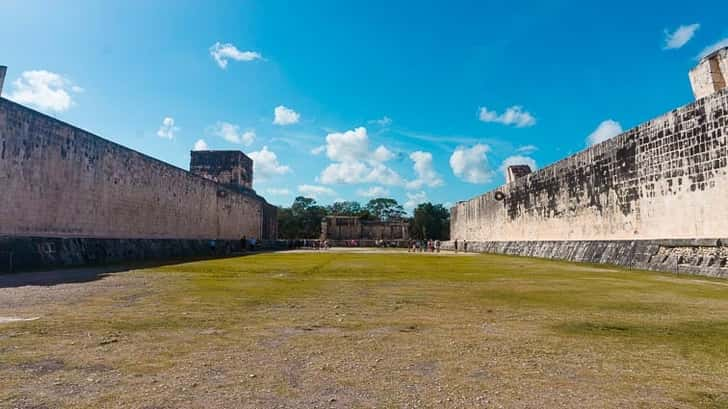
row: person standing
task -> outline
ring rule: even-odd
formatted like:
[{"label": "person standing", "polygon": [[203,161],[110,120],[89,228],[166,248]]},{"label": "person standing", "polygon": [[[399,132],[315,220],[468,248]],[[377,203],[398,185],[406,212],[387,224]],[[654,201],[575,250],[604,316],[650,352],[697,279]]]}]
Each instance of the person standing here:
[{"label": "person standing", "polygon": [[454,242],[454,247],[455,253],[458,253],[458,241],[456,238]]},{"label": "person standing", "polygon": [[463,251],[466,252],[467,252],[467,247],[468,245],[467,240],[463,240]]}]

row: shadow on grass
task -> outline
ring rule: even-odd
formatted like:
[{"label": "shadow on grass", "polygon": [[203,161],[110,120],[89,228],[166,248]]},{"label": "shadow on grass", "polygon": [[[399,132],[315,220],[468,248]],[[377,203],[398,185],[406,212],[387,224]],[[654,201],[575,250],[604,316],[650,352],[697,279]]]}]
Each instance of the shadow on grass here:
[{"label": "shadow on grass", "polygon": [[159,260],[142,261],[108,265],[68,267],[41,271],[30,271],[0,274],[0,288],[9,288],[27,286],[52,286],[61,284],[90,282],[101,279],[112,274],[137,269],[153,268],[198,261],[235,258],[259,254],[271,251],[255,251],[257,252],[233,253],[229,255],[188,257]]}]

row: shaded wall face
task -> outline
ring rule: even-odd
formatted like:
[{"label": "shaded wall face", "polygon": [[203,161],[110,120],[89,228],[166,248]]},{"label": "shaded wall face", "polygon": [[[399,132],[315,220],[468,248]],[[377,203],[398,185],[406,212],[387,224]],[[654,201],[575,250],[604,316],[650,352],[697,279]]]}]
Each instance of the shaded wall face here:
[{"label": "shaded wall face", "polygon": [[238,239],[242,236],[261,237],[264,201],[251,195],[244,195],[96,136],[6,100],[0,99],[0,229],[0,235],[58,237],[133,238],[217,238]]},{"label": "shaded wall face", "polygon": [[728,176],[726,158],[726,134],[728,130],[728,93],[720,92],[641,125],[621,135],[529,175],[498,189],[506,195],[503,201],[496,200],[494,191],[458,204],[452,209],[451,226],[451,239],[486,241],[543,240],[599,240],[728,237]]}]

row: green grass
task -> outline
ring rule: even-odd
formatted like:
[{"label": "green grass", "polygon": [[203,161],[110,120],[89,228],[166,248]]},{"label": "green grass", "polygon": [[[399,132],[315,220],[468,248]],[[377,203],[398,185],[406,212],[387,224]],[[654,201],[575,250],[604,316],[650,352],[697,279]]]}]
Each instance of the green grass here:
[{"label": "green grass", "polygon": [[[134,383],[140,377],[168,377],[181,372],[187,380],[206,368],[201,363],[214,363],[228,376],[244,379],[214,388],[225,399],[246,393],[261,399],[267,392],[295,406],[331,385],[360,392],[370,400],[350,401],[351,406],[399,405],[416,395],[437,407],[438,385],[446,384],[464,398],[485,394],[501,404],[518,401],[573,407],[726,407],[728,392],[728,281],[627,270],[611,267],[492,255],[466,256],[389,253],[310,253],[274,253],[180,264],[123,273],[105,280],[123,282],[75,300],[60,300],[19,311],[45,317],[39,321],[0,326],[0,376],[11,380],[0,394],[0,405],[30,396],[51,406],[92,407],[119,400],[133,406],[141,401],[127,391],[149,386]],[[79,369],[98,364],[120,371],[118,382],[82,397],[47,396],[23,385],[47,386],[57,376],[77,381]],[[61,360],[69,368],[35,378],[18,368],[46,359]],[[187,396],[179,387],[151,393],[159,401]],[[239,386],[253,370],[268,374],[255,378],[256,387]],[[593,398],[588,405],[562,391],[574,391]],[[413,390],[411,385],[428,385],[427,391]],[[19,313],[5,310],[0,303],[0,316]],[[195,381],[210,386],[210,378]]]}]

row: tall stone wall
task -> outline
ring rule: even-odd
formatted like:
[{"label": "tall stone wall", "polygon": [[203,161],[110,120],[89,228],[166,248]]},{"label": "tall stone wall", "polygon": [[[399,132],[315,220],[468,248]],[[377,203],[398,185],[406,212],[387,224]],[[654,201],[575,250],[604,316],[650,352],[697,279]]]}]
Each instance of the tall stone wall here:
[{"label": "tall stone wall", "polygon": [[451,239],[474,241],[524,241],[684,239],[728,237],[728,169],[726,145],[728,134],[728,91],[721,91],[645,123],[618,136],[478,197],[456,204],[451,210]]},{"label": "tall stone wall", "polygon": [[83,237],[113,239],[221,239],[238,240],[244,235],[250,238],[275,238],[275,209],[254,193],[237,191],[149,157],[7,100],[0,97],[0,236],[23,237]]}]

